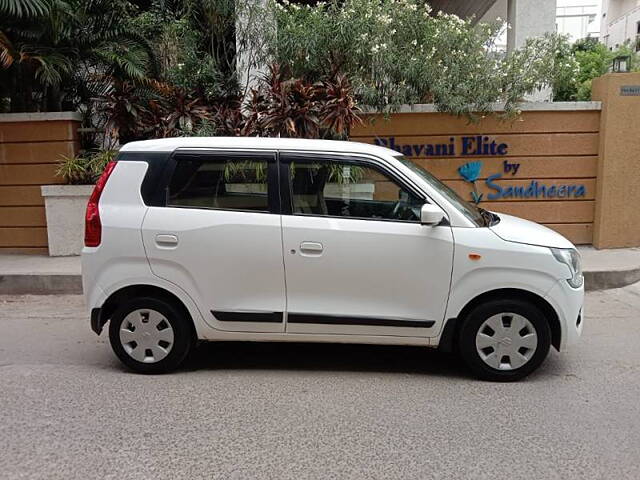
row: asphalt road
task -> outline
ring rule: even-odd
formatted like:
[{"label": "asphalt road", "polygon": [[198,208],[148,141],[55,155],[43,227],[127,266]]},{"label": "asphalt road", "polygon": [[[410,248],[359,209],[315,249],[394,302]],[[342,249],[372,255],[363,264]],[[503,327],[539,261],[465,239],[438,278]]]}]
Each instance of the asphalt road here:
[{"label": "asphalt road", "polygon": [[91,333],[80,296],[0,297],[0,479],[86,479],[101,478],[133,479],[374,478],[423,479],[505,478],[514,479],[640,479],[640,284],[625,289],[588,294],[584,340],[576,349],[559,355],[554,351],[538,372],[519,384],[495,384],[472,380],[455,359],[420,348],[292,344],[203,344],[181,372],[163,376],[140,376],[125,371],[115,359],[105,338]]}]

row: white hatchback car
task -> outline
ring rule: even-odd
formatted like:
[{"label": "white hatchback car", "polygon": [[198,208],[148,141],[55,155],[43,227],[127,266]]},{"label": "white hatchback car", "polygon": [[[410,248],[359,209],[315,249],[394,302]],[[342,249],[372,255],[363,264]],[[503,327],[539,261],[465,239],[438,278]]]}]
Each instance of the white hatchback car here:
[{"label": "white hatchback car", "polygon": [[83,285],[94,331],[99,334],[108,320],[111,346],[122,362],[137,372],[154,373],[176,369],[198,340],[337,342],[428,346],[458,352],[473,372],[481,378],[502,381],[517,380],[539,367],[552,345],[559,351],[577,340],[582,331],[583,281],[579,254],[568,240],[548,228],[512,216],[495,214],[469,204],[426,171],[392,150],[353,142],[264,138],[174,138],[128,143],[99,179],[87,207],[85,245],[82,255]]}]

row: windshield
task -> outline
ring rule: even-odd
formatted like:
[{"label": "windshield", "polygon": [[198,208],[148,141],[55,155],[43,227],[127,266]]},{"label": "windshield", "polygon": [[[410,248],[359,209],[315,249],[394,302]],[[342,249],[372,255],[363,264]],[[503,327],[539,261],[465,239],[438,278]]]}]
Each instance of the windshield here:
[{"label": "windshield", "polygon": [[410,169],[441,194],[469,219],[478,226],[485,225],[485,220],[482,214],[482,210],[461,198],[455,191],[443,183],[422,167],[409,160],[401,155],[395,156],[401,163]]}]

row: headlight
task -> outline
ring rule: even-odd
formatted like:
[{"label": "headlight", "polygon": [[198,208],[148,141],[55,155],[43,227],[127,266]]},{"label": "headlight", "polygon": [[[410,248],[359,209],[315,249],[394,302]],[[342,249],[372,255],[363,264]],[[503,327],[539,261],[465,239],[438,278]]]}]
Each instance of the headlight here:
[{"label": "headlight", "polygon": [[565,264],[569,269],[571,277],[566,280],[574,288],[582,287],[584,279],[582,271],[581,259],[580,255],[576,249],[563,249],[551,248],[550,250],[555,258],[561,263]]}]

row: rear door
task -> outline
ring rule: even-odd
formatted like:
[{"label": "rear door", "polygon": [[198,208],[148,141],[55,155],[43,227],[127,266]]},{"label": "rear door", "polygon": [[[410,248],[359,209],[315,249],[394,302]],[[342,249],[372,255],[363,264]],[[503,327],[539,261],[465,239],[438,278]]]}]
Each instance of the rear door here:
[{"label": "rear door", "polygon": [[230,331],[267,332],[280,332],[284,330],[283,315],[285,308],[285,296],[276,152],[195,151],[177,151],[171,159],[167,171],[165,206],[150,207],[143,224],[143,240],[152,271],[157,275],[181,287],[194,299],[208,323],[216,329]]},{"label": "rear door", "polygon": [[431,336],[439,330],[444,317],[450,287],[453,256],[453,237],[450,225],[424,226],[420,224],[420,208],[428,199],[381,164],[371,159],[330,154],[325,155],[281,152],[281,162],[283,239],[287,292],[287,333],[300,333],[417,336]]}]

